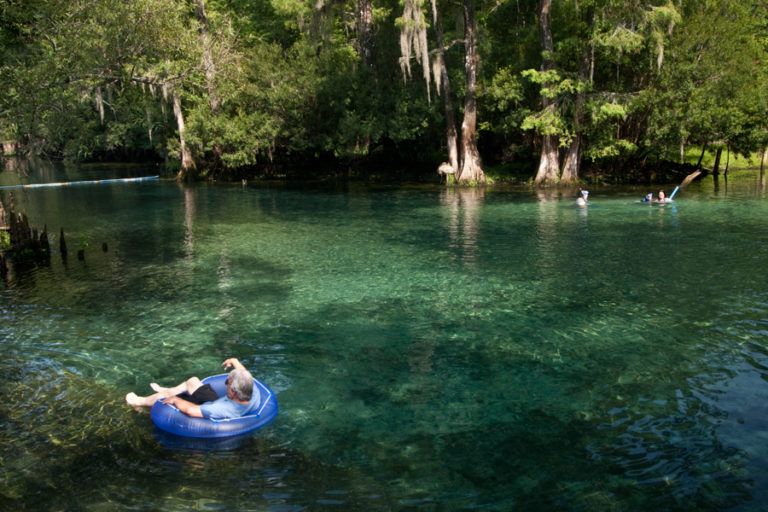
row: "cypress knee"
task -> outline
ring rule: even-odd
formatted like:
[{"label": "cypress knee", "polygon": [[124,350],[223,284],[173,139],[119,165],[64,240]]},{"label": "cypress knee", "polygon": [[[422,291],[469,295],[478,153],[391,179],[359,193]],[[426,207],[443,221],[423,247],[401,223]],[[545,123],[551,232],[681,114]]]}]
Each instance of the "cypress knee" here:
[{"label": "cypress knee", "polygon": [[47,229],[47,225],[44,225],[44,229],[40,236],[40,246],[42,255],[46,257],[50,255],[50,246],[48,238]]},{"label": "cypress knee", "polygon": [[60,244],[60,252],[62,256],[62,258],[66,258],[67,252],[67,248],[65,240],[63,228],[61,228],[60,233],[59,246]]}]

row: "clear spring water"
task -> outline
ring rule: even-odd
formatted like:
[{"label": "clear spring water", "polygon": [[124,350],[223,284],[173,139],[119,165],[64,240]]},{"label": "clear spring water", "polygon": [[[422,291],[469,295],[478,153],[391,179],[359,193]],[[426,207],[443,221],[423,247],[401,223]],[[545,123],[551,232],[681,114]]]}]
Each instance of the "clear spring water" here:
[{"label": "clear spring water", "polygon": [[[535,193],[528,190],[456,190],[440,188],[302,187],[207,185],[187,187],[166,181],[13,191],[17,205],[38,225],[48,224],[54,250],[63,227],[70,253],[66,262],[54,251],[50,265],[16,270],[0,287],[0,371],[0,510],[341,510],[760,510],[768,496],[768,203],[753,175],[715,184],[710,178],[679,193],[677,206],[650,207],[633,203],[650,189],[592,189],[589,209],[574,206],[575,194]],[[281,411],[275,420],[254,435],[228,445],[184,444],[155,432],[149,416],[124,405],[126,392],[150,393],[149,381],[172,385],[190,375],[216,374],[224,358],[237,356],[277,393]],[[103,167],[1,172],[0,184],[154,174],[152,169]],[[75,258],[77,248],[85,248],[85,261]]]}]

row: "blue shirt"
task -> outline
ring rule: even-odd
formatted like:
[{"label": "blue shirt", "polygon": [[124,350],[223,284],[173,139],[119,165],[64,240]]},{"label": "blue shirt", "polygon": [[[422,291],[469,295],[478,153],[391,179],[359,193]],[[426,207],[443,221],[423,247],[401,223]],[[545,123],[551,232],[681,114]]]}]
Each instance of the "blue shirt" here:
[{"label": "blue shirt", "polygon": [[260,394],[255,384],[252,391],[252,397],[248,404],[244,404],[238,403],[226,396],[220,398],[211,402],[206,402],[200,405],[200,409],[203,417],[213,419],[237,418],[247,414],[257,407],[260,402]]}]

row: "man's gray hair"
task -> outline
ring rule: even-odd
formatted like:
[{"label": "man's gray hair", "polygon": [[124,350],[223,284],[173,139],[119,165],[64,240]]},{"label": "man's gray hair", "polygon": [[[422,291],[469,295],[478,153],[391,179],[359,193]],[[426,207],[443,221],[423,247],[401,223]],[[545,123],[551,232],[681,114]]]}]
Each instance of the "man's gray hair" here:
[{"label": "man's gray hair", "polygon": [[243,401],[250,401],[252,394],[254,382],[252,375],[246,370],[236,369],[229,373],[230,384],[230,388],[238,400]]}]

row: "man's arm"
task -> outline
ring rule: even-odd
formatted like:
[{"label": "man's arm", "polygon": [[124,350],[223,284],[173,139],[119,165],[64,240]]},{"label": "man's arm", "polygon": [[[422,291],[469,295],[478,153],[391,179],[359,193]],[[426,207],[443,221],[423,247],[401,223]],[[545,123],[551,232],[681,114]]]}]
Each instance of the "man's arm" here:
[{"label": "man's arm", "polygon": [[163,404],[169,404],[175,406],[178,410],[187,415],[193,417],[202,418],[203,416],[199,405],[194,404],[177,396],[173,396],[163,400]]},{"label": "man's arm", "polygon": [[233,367],[235,369],[241,370],[245,370],[247,371],[245,367],[241,364],[237,358],[230,358],[225,360],[221,365],[225,368],[223,369],[228,369],[229,367]]}]

